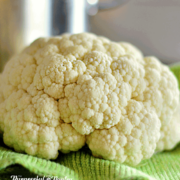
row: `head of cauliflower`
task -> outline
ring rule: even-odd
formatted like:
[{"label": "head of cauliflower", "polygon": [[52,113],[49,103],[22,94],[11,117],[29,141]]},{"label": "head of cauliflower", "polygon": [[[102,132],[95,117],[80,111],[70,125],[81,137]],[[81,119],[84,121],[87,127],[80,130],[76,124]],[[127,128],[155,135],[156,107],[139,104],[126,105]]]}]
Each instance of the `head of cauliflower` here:
[{"label": "head of cauliflower", "polygon": [[65,153],[72,151],[76,151],[81,148],[87,143],[94,156],[101,157],[107,159],[135,165],[152,156],[160,139],[161,133],[170,122],[179,103],[179,94],[177,80],[167,67],[154,57],[143,57],[142,53],[135,47],[128,43],[124,42],[113,42],[106,38],[87,33],[70,35],[66,34],[56,37],[42,38],[38,39],[20,53],[11,58],[6,65],[4,70],[0,77],[0,126],[5,144],[20,152],[25,152],[29,154],[48,159],[53,159],[57,158],[59,150]]}]

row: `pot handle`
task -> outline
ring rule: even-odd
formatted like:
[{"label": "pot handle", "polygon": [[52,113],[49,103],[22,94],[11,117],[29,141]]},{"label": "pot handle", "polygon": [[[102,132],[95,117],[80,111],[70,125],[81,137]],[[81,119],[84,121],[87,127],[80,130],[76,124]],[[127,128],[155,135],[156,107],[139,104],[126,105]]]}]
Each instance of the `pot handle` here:
[{"label": "pot handle", "polygon": [[130,0],[113,0],[113,1],[108,3],[108,2],[103,3],[103,2],[98,3],[98,10],[107,10],[115,8],[123,4],[128,2]]}]

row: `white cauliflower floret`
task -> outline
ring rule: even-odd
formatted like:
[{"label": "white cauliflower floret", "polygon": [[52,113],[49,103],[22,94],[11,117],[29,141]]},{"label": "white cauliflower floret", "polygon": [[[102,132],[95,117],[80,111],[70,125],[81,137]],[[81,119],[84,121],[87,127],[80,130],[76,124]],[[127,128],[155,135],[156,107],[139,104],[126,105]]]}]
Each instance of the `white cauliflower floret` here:
[{"label": "white cauliflower floret", "polygon": [[138,61],[143,64],[144,64],[143,57],[143,55],[141,51],[131,44],[126,42],[121,42],[119,43],[124,49],[125,47],[126,54],[128,54],[135,57],[137,61]]},{"label": "white cauliflower floret", "polygon": [[88,145],[92,152],[94,156],[98,157],[102,157],[106,159],[117,161],[122,163],[126,163],[131,165],[135,165],[140,164],[141,160],[150,158],[153,154],[156,147],[156,144],[159,139],[160,135],[160,122],[158,117],[154,111],[148,105],[138,101],[130,100],[128,106],[126,107],[127,113],[121,118],[119,123],[113,127],[108,129],[100,130],[96,130],[87,137],[87,141]]},{"label": "white cauliflower floret", "polygon": [[[52,39],[54,40],[54,39],[54,38],[50,38],[50,39],[48,38],[39,38],[33,42],[27,47],[23,50],[23,53],[25,53],[34,57],[34,56],[39,49],[42,49],[50,44],[54,44],[53,43],[48,43],[48,41],[50,42],[51,40]],[[47,51],[43,51],[45,52],[41,54],[45,54]],[[59,38],[59,37],[56,37],[55,39],[60,39]],[[48,53],[50,51],[52,50],[48,50]]]},{"label": "white cauliflower floret", "polygon": [[119,83],[124,82],[129,84],[132,93],[131,96],[133,98],[141,94],[146,88],[146,83],[144,78],[145,74],[145,70],[141,64],[132,57],[134,56],[128,55],[120,57],[118,60],[113,61],[111,65],[112,73],[115,77]]},{"label": "white cauliflower floret", "polygon": [[[112,90],[115,90],[117,81],[111,74],[107,73],[105,74],[100,74],[92,78],[90,75],[88,80],[86,75],[80,76],[80,80],[78,80],[76,84],[67,85],[65,89],[65,97],[59,101],[59,108],[61,115],[61,119],[68,123],[72,122],[72,126],[81,134],[88,134],[94,131],[94,129],[98,129],[109,128],[114,125],[118,123],[121,115],[121,111],[118,107],[118,99],[117,94]],[[82,80],[85,76],[84,81]]]},{"label": "white cauliflower floret", "polygon": [[76,151],[80,149],[80,148],[84,146],[85,142],[85,136],[81,135],[69,124],[65,123],[62,123],[58,126],[57,126],[55,131],[58,137],[59,143],[61,148],[60,151],[64,153],[69,153],[71,151]]},{"label": "white cauliflower floret", "polygon": [[[66,151],[77,150],[83,146],[85,142],[85,137],[76,132],[75,129],[73,132],[70,124],[63,125],[65,124],[60,120],[60,114],[58,110],[58,102],[51,98],[47,95],[40,92],[37,96],[33,97],[22,90],[13,93],[9,97],[5,102],[6,112],[4,123],[4,140],[5,144],[13,148],[17,151],[23,152],[24,151],[30,155],[34,155],[48,159],[55,159],[58,155],[58,150]],[[67,136],[80,141],[72,141],[69,143],[70,139],[66,138]],[[67,125],[66,129],[66,133],[63,133],[65,130],[60,128]],[[59,136],[60,132],[63,135]]]},{"label": "white cauliflower floret", "polygon": [[150,102],[152,107],[154,107],[154,108],[160,119],[162,124],[162,126],[167,125],[170,121],[173,115],[175,110],[179,103],[179,99],[178,95],[179,95],[178,85],[177,81],[172,72],[171,73],[167,66],[162,65],[155,57],[146,57],[145,59],[144,57],[145,66],[144,64],[145,72],[145,78],[147,85],[147,86],[143,93],[136,97],[137,100],[142,101]]},{"label": "white cauliflower floret", "polygon": [[156,151],[169,150],[173,149],[177,144],[178,143],[180,142],[180,105],[179,105],[174,114],[171,120],[168,125],[164,126],[161,127],[161,135],[160,139],[157,144]]},{"label": "white cauliflower floret", "polygon": [[27,90],[28,87],[32,84],[34,76],[36,71],[36,66],[37,68],[35,61],[33,57],[27,54],[23,53],[22,54],[14,56],[6,65],[2,75],[2,84],[3,82],[2,91],[5,98],[5,99],[9,97],[13,92],[19,90],[17,89],[22,89]]},{"label": "white cauliflower floret", "polygon": [[[177,121],[172,121],[174,113],[179,103],[179,94],[177,80],[167,67],[154,57],[144,57],[142,53],[134,46],[125,42],[113,42],[106,38],[87,33],[80,34],[65,34],[56,37],[40,38],[34,42],[20,53],[10,59],[0,77],[0,130],[2,131],[5,144],[19,151],[48,159],[53,159],[57,157],[59,151],[66,153],[80,149],[87,142],[94,155],[117,161],[124,162],[130,164],[137,164],[144,159],[150,158],[155,151],[157,142],[159,141],[158,146],[161,150],[174,147],[178,140],[171,140],[175,134]],[[171,142],[167,143],[168,137]],[[161,131],[161,139],[159,139]]]},{"label": "white cauliflower floret", "polygon": [[111,73],[112,71],[110,67],[111,61],[112,63],[112,58],[106,54],[102,52],[94,51],[93,51],[89,53],[84,57],[83,63],[84,62],[87,68],[87,72],[85,73],[89,72],[94,74],[95,73],[104,73],[106,72]]},{"label": "white cauliflower floret", "polygon": [[76,82],[79,75],[83,74],[86,69],[86,67],[83,62],[79,60],[75,61],[73,57],[69,62],[66,58],[60,55],[54,55],[52,56],[47,56],[42,63],[38,66],[37,71],[35,75],[33,85],[39,90],[44,90],[44,92],[48,94],[52,97],[56,99],[58,99],[62,97],[64,97],[64,86],[68,84]]}]

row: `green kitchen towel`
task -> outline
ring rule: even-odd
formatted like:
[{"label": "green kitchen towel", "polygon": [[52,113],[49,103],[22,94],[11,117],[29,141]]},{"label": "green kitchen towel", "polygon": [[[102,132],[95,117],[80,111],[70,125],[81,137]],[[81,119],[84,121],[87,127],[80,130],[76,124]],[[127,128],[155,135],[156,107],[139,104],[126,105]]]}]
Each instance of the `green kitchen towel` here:
[{"label": "green kitchen towel", "polygon": [[[6,180],[10,179],[15,180],[51,180],[49,179],[58,180],[123,180],[180,180],[180,143],[176,148],[171,151],[167,151],[155,154],[151,159],[143,161],[141,164],[136,167],[131,167],[126,165],[111,161],[96,158],[92,156],[89,150],[85,147],[77,152],[72,152],[68,154],[64,154],[60,153],[57,160],[50,161],[20,153],[15,152],[4,145],[2,139],[0,139],[0,180]],[[175,65],[170,67],[171,69],[176,76],[180,85],[180,66]]]},{"label": "green kitchen towel", "polygon": [[171,70],[177,78],[178,79],[179,87],[180,89],[180,63],[177,63],[173,65],[170,65],[170,68]]}]

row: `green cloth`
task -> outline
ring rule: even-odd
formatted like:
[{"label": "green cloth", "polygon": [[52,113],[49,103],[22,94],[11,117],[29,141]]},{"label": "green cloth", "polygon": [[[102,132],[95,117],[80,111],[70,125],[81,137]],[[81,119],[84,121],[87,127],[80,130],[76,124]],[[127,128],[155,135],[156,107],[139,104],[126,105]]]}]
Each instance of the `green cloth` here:
[{"label": "green cloth", "polygon": [[[57,160],[53,161],[49,161],[24,154],[18,153],[15,152],[4,145],[2,139],[0,139],[0,180],[13,179],[11,175],[14,175],[14,179],[17,180],[31,178],[35,180],[40,180],[40,178],[49,177],[52,179],[57,180],[61,179],[72,180],[80,179],[85,180],[147,180],[180,180],[180,144],[173,150],[155,154],[151,159],[143,161],[141,164],[136,167],[132,167],[115,162],[96,158],[92,157],[90,151],[85,147],[77,152],[72,152],[68,154],[64,154],[60,153]],[[174,72],[180,83],[180,66],[171,66],[171,70]]]},{"label": "green cloth", "polygon": [[178,79],[179,87],[180,89],[180,63],[176,63],[178,64],[171,65],[170,68],[171,70],[177,78]]}]

